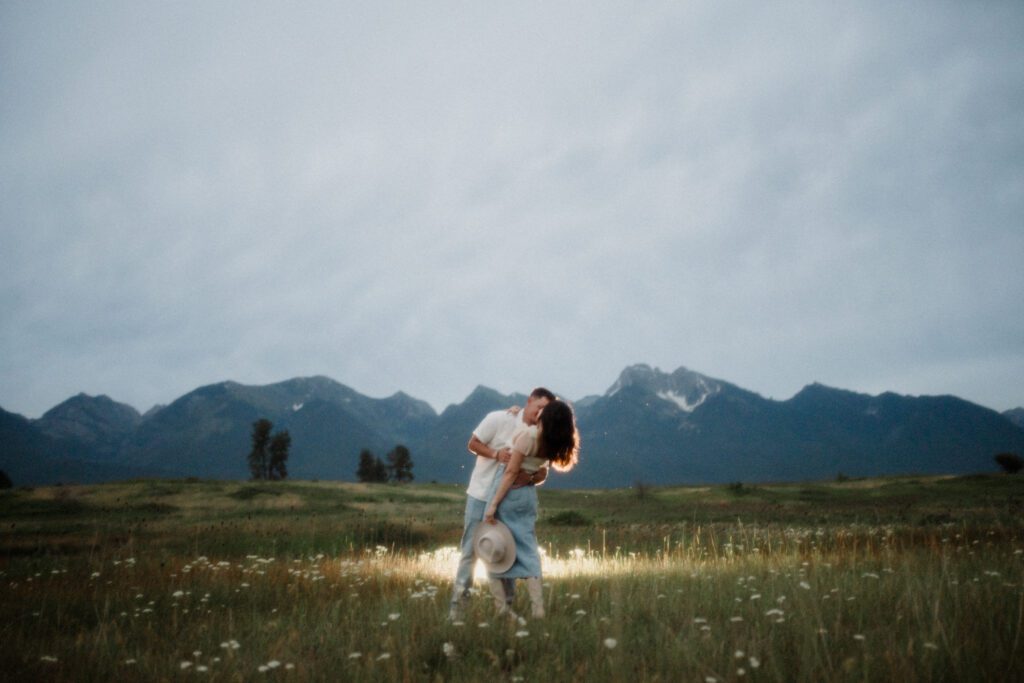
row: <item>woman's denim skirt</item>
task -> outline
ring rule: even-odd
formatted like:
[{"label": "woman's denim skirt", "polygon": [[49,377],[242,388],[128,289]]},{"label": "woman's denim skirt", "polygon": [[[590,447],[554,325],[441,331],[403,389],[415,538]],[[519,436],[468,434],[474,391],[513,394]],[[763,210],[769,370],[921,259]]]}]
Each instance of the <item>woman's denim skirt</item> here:
[{"label": "woman's denim skirt", "polygon": [[[496,518],[508,526],[515,540],[516,554],[515,562],[506,572],[498,574],[490,574],[490,578],[518,578],[541,577],[541,562],[535,530],[535,525],[538,512],[538,503],[536,487],[531,485],[509,490],[497,509]],[[492,498],[504,473],[504,465],[497,473],[487,497],[488,501]]]}]

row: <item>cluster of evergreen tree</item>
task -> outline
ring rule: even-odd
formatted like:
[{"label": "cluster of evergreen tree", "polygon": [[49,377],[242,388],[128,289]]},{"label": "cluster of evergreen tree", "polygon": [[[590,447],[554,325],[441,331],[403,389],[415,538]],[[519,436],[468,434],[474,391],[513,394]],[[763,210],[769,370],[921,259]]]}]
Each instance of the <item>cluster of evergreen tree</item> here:
[{"label": "cluster of evergreen tree", "polygon": [[284,480],[287,476],[286,462],[288,458],[291,441],[290,433],[286,430],[271,435],[272,423],[264,417],[253,423],[252,440],[252,449],[248,457],[248,462],[252,479],[257,480]]},{"label": "cluster of evergreen tree", "polygon": [[360,482],[383,482],[394,481],[399,483],[412,481],[414,477],[412,470],[414,466],[409,449],[403,445],[398,445],[388,453],[386,463],[376,456],[369,450],[365,448],[361,453],[356,475]]}]

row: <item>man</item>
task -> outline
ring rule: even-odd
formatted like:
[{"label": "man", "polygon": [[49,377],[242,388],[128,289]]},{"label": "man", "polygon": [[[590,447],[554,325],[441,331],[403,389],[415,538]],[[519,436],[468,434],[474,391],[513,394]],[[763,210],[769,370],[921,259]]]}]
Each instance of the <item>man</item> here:
[{"label": "man", "polygon": [[[468,450],[477,457],[467,490],[467,500],[464,518],[464,531],[461,542],[461,554],[454,586],[449,615],[450,620],[459,620],[472,583],[476,559],[473,550],[473,538],[475,529],[482,519],[487,503],[485,497],[501,463],[507,463],[510,456],[510,447],[513,435],[520,425],[536,425],[542,409],[556,396],[542,386],[533,390],[521,411],[500,410],[488,413],[473,432],[468,444]],[[509,580],[504,588],[508,600],[514,595],[513,581]]]}]

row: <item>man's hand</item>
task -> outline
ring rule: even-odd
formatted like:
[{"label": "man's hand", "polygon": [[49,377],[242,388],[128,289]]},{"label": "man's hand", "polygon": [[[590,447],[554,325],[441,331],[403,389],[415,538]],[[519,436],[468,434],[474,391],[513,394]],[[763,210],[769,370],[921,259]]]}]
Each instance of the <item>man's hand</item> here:
[{"label": "man's hand", "polygon": [[489,505],[486,510],[484,514],[484,522],[488,523],[493,525],[496,524],[495,513],[496,515],[496,509],[493,505]]},{"label": "man's hand", "polygon": [[513,406],[508,408],[506,412],[511,415],[516,416],[522,411],[522,407],[518,406]]},{"label": "man's hand", "polygon": [[497,451],[495,459],[501,463],[508,463],[511,457],[511,452],[508,448]]}]

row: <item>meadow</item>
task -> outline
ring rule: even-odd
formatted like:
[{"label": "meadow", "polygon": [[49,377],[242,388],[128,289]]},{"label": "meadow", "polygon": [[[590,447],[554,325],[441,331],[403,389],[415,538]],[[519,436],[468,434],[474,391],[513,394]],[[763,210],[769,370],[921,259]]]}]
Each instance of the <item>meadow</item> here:
[{"label": "meadow", "polygon": [[[980,475],[968,477],[912,477],[791,484],[666,487],[643,485],[609,491],[542,490],[538,534],[544,543],[546,620],[496,618],[486,596],[477,594],[461,622],[446,621],[465,494],[461,485],[160,480],[0,491],[0,677],[6,680],[87,681],[131,680],[518,681],[992,681],[1024,679],[1024,476]],[[524,589],[516,607],[528,615]]]}]

